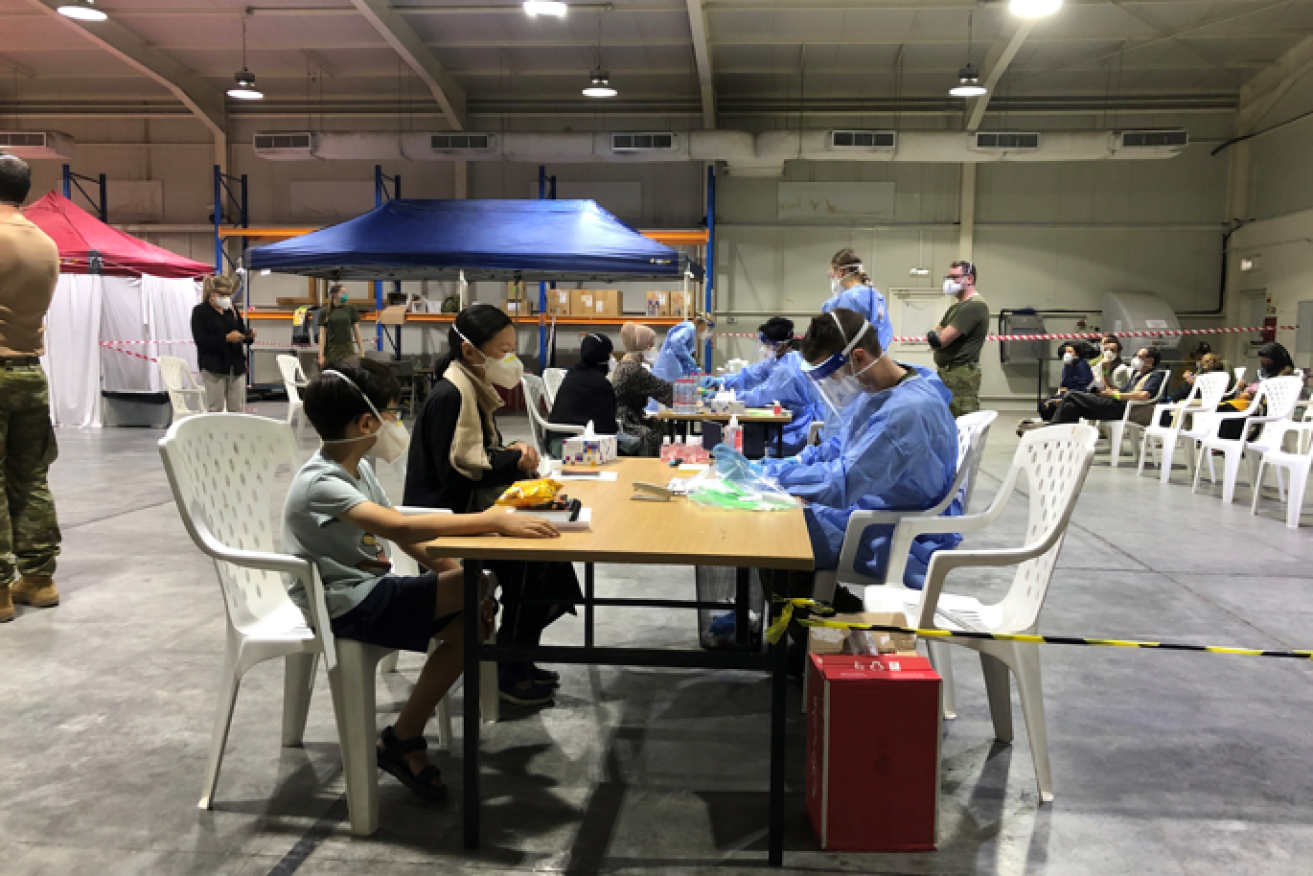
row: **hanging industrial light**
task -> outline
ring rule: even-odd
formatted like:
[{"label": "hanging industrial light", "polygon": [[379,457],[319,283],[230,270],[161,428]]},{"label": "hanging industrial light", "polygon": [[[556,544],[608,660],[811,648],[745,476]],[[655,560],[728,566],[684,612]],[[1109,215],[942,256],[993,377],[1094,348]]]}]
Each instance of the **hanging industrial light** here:
[{"label": "hanging industrial light", "polygon": [[58,13],[69,18],[82,21],[103,21],[107,19],[108,15],[94,5],[94,0],[67,0],[57,8]]},{"label": "hanging industrial light", "polygon": [[968,16],[968,36],[966,65],[958,71],[959,82],[949,90],[949,94],[956,97],[977,97],[987,93],[988,89],[979,83],[979,73],[971,63],[972,33],[973,12]]},{"label": "hanging industrial light", "polygon": [[531,16],[544,15],[556,17],[562,17],[566,16],[568,9],[567,3],[556,0],[524,0],[523,7],[525,13]]},{"label": "hanging industrial light", "polygon": [[601,15],[598,19],[598,38],[594,68],[590,75],[590,85],[582,90],[583,95],[592,98],[611,98],[617,95],[618,91],[610,85],[608,72],[602,69],[601,49]]},{"label": "hanging industrial light", "polygon": [[1010,0],[1009,9],[1015,15],[1025,18],[1037,18],[1053,14],[1061,8],[1064,0]]},{"label": "hanging industrial light", "polygon": [[260,100],[264,97],[263,93],[256,88],[255,77],[248,69],[246,59],[246,15],[242,19],[242,69],[233,75],[237,84],[227,90],[227,96],[234,99],[243,100]]}]

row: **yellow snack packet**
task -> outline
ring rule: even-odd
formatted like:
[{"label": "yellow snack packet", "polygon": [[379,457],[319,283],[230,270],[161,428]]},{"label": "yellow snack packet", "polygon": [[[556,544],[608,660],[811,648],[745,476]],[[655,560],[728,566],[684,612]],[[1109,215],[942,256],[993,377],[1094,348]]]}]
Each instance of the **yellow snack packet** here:
[{"label": "yellow snack packet", "polygon": [[545,478],[515,482],[496,500],[495,505],[510,507],[534,507],[549,504],[565,484],[553,479]]}]

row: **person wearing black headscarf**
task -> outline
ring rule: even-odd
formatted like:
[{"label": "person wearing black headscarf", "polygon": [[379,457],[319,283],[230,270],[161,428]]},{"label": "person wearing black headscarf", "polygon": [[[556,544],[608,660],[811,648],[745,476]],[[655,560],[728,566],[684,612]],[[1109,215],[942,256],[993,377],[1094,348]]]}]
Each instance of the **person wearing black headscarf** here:
[{"label": "person wearing black headscarf", "polygon": [[[581,360],[569,369],[556,395],[549,422],[581,426],[592,422],[596,435],[617,435],[621,453],[634,450],[635,441],[621,432],[616,418],[617,408],[615,391],[607,376],[614,364],[612,340],[605,335],[590,333],[584,337],[581,346]],[[564,439],[571,436],[567,433],[549,432],[549,449],[553,457],[560,459]]]},{"label": "person wearing black headscarf", "polygon": [[[1293,375],[1295,371],[1293,360],[1284,346],[1271,341],[1258,350],[1259,368],[1256,380],[1246,385],[1241,383],[1235,398],[1218,406],[1218,411],[1247,411],[1250,417],[1261,417],[1266,415],[1266,402],[1262,401],[1255,407],[1253,402],[1260,384],[1266,379]],[[1234,440],[1239,439],[1244,433],[1244,421],[1237,419],[1221,423],[1218,428],[1219,437]],[[1251,429],[1251,438],[1258,427],[1254,425]]]}]

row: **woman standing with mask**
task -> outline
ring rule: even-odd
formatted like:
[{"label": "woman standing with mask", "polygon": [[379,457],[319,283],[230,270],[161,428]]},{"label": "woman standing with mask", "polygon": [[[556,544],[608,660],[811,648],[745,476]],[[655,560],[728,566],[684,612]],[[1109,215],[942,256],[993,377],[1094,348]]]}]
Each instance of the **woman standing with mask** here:
[{"label": "woman standing with mask", "polygon": [[832,257],[828,274],[831,296],[821,307],[822,313],[828,313],[838,308],[845,308],[859,313],[875,327],[882,349],[889,349],[893,341],[893,329],[885,300],[882,294],[871,286],[871,278],[865,270],[861,257],[851,248],[843,248]]},{"label": "woman standing with mask", "polygon": [[327,363],[355,355],[363,356],[364,346],[359,327],[360,317],[357,309],[347,303],[349,297],[344,285],[334,284],[330,289],[326,306],[319,312],[319,351],[318,362],[321,368]]},{"label": "woman standing with mask", "polygon": [[210,276],[203,281],[203,301],[192,310],[191,329],[197,348],[197,359],[206,393],[208,412],[244,412],[246,396],[246,346],[254,341],[257,333],[245,325],[233,305],[232,294],[236,286],[231,278],[224,276]]},{"label": "woman standing with mask", "polygon": [[659,377],[643,366],[655,364],[657,357],[655,346],[656,335],[652,328],[629,321],[621,328],[621,339],[626,353],[610,377],[615,392],[619,425],[622,432],[639,438],[642,442],[639,455],[653,457],[659,455],[662,436],[662,430],[643,416],[649,398],[668,406],[673,405],[673,384]]},{"label": "woman standing with mask", "polygon": [[[455,513],[479,513],[490,507],[511,482],[536,477],[539,452],[522,441],[504,445],[493,415],[504,404],[495,387],[511,389],[518,385],[524,369],[516,355],[516,330],[510,318],[495,306],[475,304],[460,312],[449,334],[449,353],[435,365],[436,384],[418,413],[409,450],[404,499],[406,505],[448,509]],[[501,645],[537,645],[543,629],[566,612],[574,613],[573,603],[583,598],[571,563],[486,562],[485,567],[496,574],[503,588],[505,610],[496,638]],[[520,705],[549,704],[560,676],[527,663],[500,663],[499,688],[502,699]],[[523,605],[524,597],[561,600],[557,605]]]}]

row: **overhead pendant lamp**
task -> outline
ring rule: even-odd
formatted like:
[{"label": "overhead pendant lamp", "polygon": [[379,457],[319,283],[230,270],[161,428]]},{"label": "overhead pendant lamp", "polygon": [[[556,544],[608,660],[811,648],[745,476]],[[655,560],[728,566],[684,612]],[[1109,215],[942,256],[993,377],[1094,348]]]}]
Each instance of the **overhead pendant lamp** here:
[{"label": "overhead pendant lamp", "polygon": [[1015,15],[1025,18],[1036,18],[1050,15],[1058,11],[1063,6],[1063,0],[1010,0],[1009,9]]},{"label": "overhead pendant lamp", "polygon": [[531,16],[544,15],[556,17],[565,17],[568,11],[567,3],[556,0],[524,0],[523,7],[525,13]]},{"label": "overhead pendant lamp", "polygon": [[243,100],[260,100],[264,98],[263,93],[256,88],[255,76],[248,69],[246,59],[246,18],[244,14],[242,21],[242,69],[234,74],[236,85],[228,89],[227,96],[234,99]]},{"label": "overhead pendant lamp", "polygon": [[973,13],[970,13],[968,19],[968,35],[966,64],[958,72],[958,84],[949,89],[949,95],[964,98],[981,96],[987,93],[988,89],[979,82],[979,73],[971,62]]},{"label": "overhead pendant lamp", "polygon": [[68,18],[83,21],[103,21],[107,19],[108,15],[94,5],[94,0],[67,0],[57,8],[58,13]]},{"label": "overhead pendant lamp", "polygon": [[592,98],[608,98],[615,97],[619,92],[609,83],[609,73],[602,69],[600,48],[601,44],[601,15],[598,19],[598,40],[595,58],[595,64],[590,76],[590,84],[581,91],[584,96]]}]

